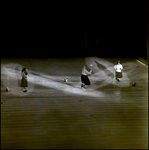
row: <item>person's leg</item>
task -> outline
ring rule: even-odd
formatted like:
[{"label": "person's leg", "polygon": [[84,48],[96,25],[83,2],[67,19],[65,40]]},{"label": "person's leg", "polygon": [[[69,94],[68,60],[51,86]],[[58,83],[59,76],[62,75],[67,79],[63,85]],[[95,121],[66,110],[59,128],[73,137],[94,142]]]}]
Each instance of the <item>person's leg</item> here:
[{"label": "person's leg", "polygon": [[119,72],[116,72],[116,79],[119,83],[120,82],[119,77]]},{"label": "person's leg", "polygon": [[85,89],[85,84],[83,82],[81,85],[82,90],[83,89]]},{"label": "person's leg", "polygon": [[81,87],[82,88],[84,89],[89,87],[91,84],[91,83],[87,75],[83,75],[83,79],[82,82],[83,80]]},{"label": "person's leg", "polygon": [[83,88],[83,82],[81,85],[81,88]]},{"label": "person's leg", "polygon": [[25,86],[23,88],[23,92],[27,92],[27,90]]},{"label": "person's leg", "polygon": [[123,77],[122,72],[118,72],[118,82],[120,82],[120,79]]},{"label": "person's leg", "polygon": [[24,86],[24,91],[22,92],[27,92],[26,86],[25,88]]},{"label": "person's leg", "polygon": [[91,83],[88,76],[86,76],[86,84],[88,88],[91,84]]},{"label": "person's leg", "polygon": [[81,75],[81,79],[82,85],[81,83],[81,88],[85,89],[85,76],[83,75]]},{"label": "person's leg", "polygon": [[26,78],[25,77],[24,90],[25,88],[24,92],[28,92],[27,91],[26,87],[28,87],[28,83]]},{"label": "person's leg", "polygon": [[23,85],[23,77],[21,80],[21,90],[22,92],[24,88]]},{"label": "person's leg", "polygon": [[119,82],[121,81],[117,78],[115,79]]}]

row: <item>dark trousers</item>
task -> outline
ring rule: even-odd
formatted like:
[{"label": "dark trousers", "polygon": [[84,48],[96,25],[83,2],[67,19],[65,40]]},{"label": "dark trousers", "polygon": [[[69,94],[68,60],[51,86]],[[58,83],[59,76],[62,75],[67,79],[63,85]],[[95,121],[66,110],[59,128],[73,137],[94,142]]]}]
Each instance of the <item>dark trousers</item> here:
[{"label": "dark trousers", "polygon": [[85,75],[81,74],[81,82],[86,85],[91,85],[90,81],[87,75]]}]

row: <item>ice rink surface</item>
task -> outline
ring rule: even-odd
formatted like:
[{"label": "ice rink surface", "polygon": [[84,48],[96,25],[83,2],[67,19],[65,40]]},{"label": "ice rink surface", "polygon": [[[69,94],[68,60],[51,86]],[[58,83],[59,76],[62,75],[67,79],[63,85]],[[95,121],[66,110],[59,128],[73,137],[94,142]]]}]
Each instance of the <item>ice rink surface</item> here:
[{"label": "ice rink surface", "polygon": [[[148,68],[134,59],[114,58],[85,57],[87,58],[66,58],[60,59],[56,58],[46,59],[1,59],[1,100],[4,104],[1,104],[1,149],[28,149],[79,149],[107,149],[113,148],[114,149],[132,149],[138,149],[148,148]],[[92,84],[85,89],[86,90],[81,89],[81,71],[84,64],[86,64],[88,70],[93,70],[92,76],[88,76]],[[124,68],[123,71],[123,77],[120,82],[114,81],[114,66],[119,59]],[[21,69],[26,66],[28,73],[28,84],[27,91],[25,94],[21,89],[20,85],[21,79]],[[6,87],[10,87],[10,91],[6,92]],[[69,78],[67,82],[63,82],[65,78]],[[132,82],[136,82],[136,86],[132,86]]]}]

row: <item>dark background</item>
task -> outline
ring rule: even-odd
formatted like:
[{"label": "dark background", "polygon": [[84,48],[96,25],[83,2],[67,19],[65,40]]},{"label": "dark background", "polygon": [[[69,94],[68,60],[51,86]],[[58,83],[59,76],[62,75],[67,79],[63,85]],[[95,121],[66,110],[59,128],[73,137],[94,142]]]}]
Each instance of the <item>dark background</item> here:
[{"label": "dark background", "polygon": [[64,8],[61,4],[55,5],[50,4],[43,6],[29,5],[24,10],[23,6],[15,8],[7,9],[3,12],[4,19],[3,23],[4,27],[3,32],[4,30],[3,42],[4,46],[2,51],[1,58],[37,58],[66,57],[83,57],[92,56],[103,57],[107,57],[114,58],[112,57],[134,58],[141,57],[147,60],[147,32],[148,4],[147,0],[141,0],[137,1],[101,1],[97,3],[79,4],[81,3],[73,4],[68,4]]}]

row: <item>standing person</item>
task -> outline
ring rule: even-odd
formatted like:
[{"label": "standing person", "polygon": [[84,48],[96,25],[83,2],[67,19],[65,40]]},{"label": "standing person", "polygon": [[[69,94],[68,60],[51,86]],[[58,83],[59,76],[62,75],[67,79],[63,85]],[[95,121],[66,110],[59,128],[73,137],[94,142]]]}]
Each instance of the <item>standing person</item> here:
[{"label": "standing person", "polygon": [[85,89],[85,85],[91,85],[90,81],[87,75],[90,74],[91,76],[92,69],[89,73],[86,69],[86,66],[84,65],[82,69],[81,79],[82,85],[81,83],[81,88]]},{"label": "standing person", "polygon": [[120,60],[119,62],[118,60],[117,65],[114,66],[115,72],[114,70],[115,78],[119,83],[120,81],[120,79],[118,79],[123,77],[122,72],[123,67],[120,63]]},{"label": "standing person", "polygon": [[23,92],[27,92],[26,87],[28,87],[27,74],[28,76],[28,74],[25,67],[22,69],[21,75],[22,77],[21,82],[21,86],[23,90]]}]

